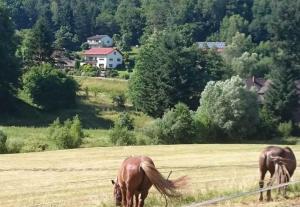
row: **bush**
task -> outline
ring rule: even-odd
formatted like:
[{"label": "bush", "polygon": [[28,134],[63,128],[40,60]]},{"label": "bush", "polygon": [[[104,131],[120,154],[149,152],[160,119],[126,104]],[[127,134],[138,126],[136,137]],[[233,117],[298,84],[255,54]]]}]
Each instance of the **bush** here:
[{"label": "bush", "polygon": [[293,129],[292,122],[291,121],[287,122],[279,123],[278,128],[277,127],[278,131],[282,137],[286,138],[290,137]]},{"label": "bush", "polygon": [[107,75],[109,77],[117,77],[118,75],[118,71],[114,69],[109,69]]},{"label": "bush", "polygon": [[80,67],[81,75],[84,76],[95,77],[99,75],[99,70],[95,67],[92,66],[88,64],[86,64]]},{"label": "bush", "polygon": [[126,98],[124,94],[122,93],[120,94],[118,94],[112,95],[112,101],[114,105],[118,107],[123,107],[121,108],[125,107]]},{"label": "bush", "polygon": [[127,128],[129,130],[133,130],[134,128],[134,119],[131,117],[130,117],[129,113],[125,112],[124,112],[120,114],[118,118],[115,122],[115,126],[117,126],[123,128]]},{"label": "bush", "polygon": [[44,64],[44,65],[32,67],[28,72],[23,75],[23,88],[26,94],[31,98],[33,103],[37,105],[46,110],[50,110],[68,107],[75,104],[76,92],[78,89],[78,85],[76,81],[72,78],[61,72],[53,68],[48,64]]},{"label": "bush", "polygon": [[153,143],[174,144],[187,143],[191,143],[195,142],[196,135],[195,132],[195,124],[191,113],[188,108],[185,104],[179,103],[174,108],[170,110],[165,113],[162,119],[158,119],[149,127],[145,129],[145,134],[150,137],[153,141]]},{"label": "bush", "polygon": [[24,145],[24,140],[20,138],[9,138],[8,140],[7,138],[6,144],[7,152],[10,153],[17,153],[21,152],[22,148]]},{"label": "bush", "polygon": [[131,77],[130,76],[128,72],[124,73],[123,72],[120,76],[120,78],[127,80]]},{"label": "bush", "polygon": [[50,125],[48,139],[55,142],[60,149],[67,149],[79,147],[82,142],[83,136],[84,138],[84,133],[83,133],[80,120],[78,116],[74,116],[72,120],[68,119],[63,123],[62,124],[58,118]]},{"label": "bush", "polygon": [[0,129],[0,154],[5,153],[7,152],[6,143],[7,139],[7,135],[2,131]]},{"label": "bush", "polygon": [[114,125],[114,127],[110,132],[109,136],[112,143],[116,145],[133,145],[137,144],[137,141],[135,136],[133,132],[129,130],[133,130],[134,128],[134,120],[132,119],[128,113],[124,112],[125,113],[121,113],[118,118],[115,122]]},{"label": "bush", "polygon": [[271,139],[277,136],[278,134],[278,130],[276,129],[278,124],[278,121],[272,114],[266,107],[262,107],[259,112],[259,123],[256,137],[267,139]]},{"label": "bush", "polygon": [[109,135],[110,139],[113,144],[121,146],[124,145],[135,145],[136,143],[136,137],[135,137],[133,132],[129,130],[126,127],[116,126],[110,131]]},{"label": "bush", "polygon": [[59,149],[58,145],[52,140],[50,140],[43,138],[29,137],[31,138],[25,139],[25,140],[23,145],[20,151],[21,152],[40,152],[50,150],[54,150]]}]

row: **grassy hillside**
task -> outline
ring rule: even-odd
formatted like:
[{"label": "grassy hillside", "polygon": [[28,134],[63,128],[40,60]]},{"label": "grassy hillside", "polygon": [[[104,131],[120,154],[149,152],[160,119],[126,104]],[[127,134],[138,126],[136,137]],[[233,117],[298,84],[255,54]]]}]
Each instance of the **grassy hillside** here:
[{"label": "grassy hillside", "polygon": [[[188,175],[190,179],[188,187],[183,190],[184,195],[183,199],[171,202],[168,206],[181,206],[186,203],[207,199],[226,194],[256,189],[258,181],[258,159],[259,153],[265,145],[176,145],[172,146],[109,147],[103,148],[79,149],[74,150],[8,155],[0,155],[0,183],[1,187],[0,196],[0,207],[36,206],[94,207],[108,207],[113,206],[111,179],[115,178],[118,168],[125,157],[132,155],[148,155],[152,157],[156,165],[165,176],[172,170],[171,179],[183,175]],[[257,200],[258,196],[254,196],[223,203],[218,206],[291,206],[300,200],[300,186],[292,188],[288,194],[292,199],[287,200],[274,195],[274,202],[259,204]],[[164,206],[164,200],[153,188],[146,202],[146,206]],[[300,146],[292,146],[298,158],[300,156]],[[293,180],[300,180],[300,170],[294,174]]]},{"label": "grassy hillside", "polygon": [[115,79],[107,79],[84,77],[74,77],[80,85],[80,90],[78,93],[77,104],[70,108],[52,112],[43,112],[29,102],[31,101],[20,92],[20,100],[18,101],[15,113],[11,113],[0,117],[0,129],[4,130],[8,134],[8,139],[15,143],[19,143],[29,138],[42,138],[46,136],[47,128],[58,116],[62,120],[73,117],[78,114],[82,122],[86,135],[89,135],[84,139],[83,147],[98,146],[109,146],[108,137],[109,130],[113,125],[114,120],[118,117],[119,113],[123,111],[128,111],[135,118],[135,127],[142,127],[152,119],[142,113],[138,113],[134,111],[128,99],[125,104],[125,108],[121,108],[114,105],[112,101],[112,96],[118,94],[127,94],[128,82],[123,80]]}]

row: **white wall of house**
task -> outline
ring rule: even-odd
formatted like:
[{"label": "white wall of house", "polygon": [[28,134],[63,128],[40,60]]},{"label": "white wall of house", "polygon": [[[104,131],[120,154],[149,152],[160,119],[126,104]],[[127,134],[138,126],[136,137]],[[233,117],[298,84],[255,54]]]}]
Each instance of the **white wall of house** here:
[{"label": "white wall of house", "polygon": [[113,45],[113,41],[111,37],[107,36],[105,36],[100,39],[87,40],[87,42],[90,46],[91,48],[106,47],[111,47]]},{"label": "white wall of house", "polygon": [[123,58],[121,54],[116,50],[111,53],[107,55],[106,60],[106,67],[104,68],[115,68],[119,65],[122,64],[123,60]]},{"label": "white wall of house", "polygon": [[113,51],[113,52],[107,55],[86,55],[85,58],[85,62],[97,67],[102,68],[115,68],[119,65],[123,63],[123,58],[121,54],[116,50]]},{"label": "white wall of house", "polygon": [[100,41],[100,45],[102,45],[104,47],[112,47],[113,45],[113,41],[111,37],[107,36],[103,37]]}]

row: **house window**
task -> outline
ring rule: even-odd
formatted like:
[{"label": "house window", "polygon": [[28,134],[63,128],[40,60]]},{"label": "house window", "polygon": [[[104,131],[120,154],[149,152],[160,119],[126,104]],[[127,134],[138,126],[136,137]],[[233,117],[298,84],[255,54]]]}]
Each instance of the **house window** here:
[{"label": "house window", "polygon": [[109,67],[112,68],[114,66],[111,64],[109,64]]},{"label": "house window", "polygon": [[105,59],[103,58],[101,58],[98,60],[102,61]]},{"label": "house window", "polygon": [[119,58],[116,60],[119,62],[122,60]]},{"label": "house window", "polygon": [[109,61],[113,61],[113,58],[110,58]]},{"label": "house window", "polygon": [[93,60],[93,57],[88,57],[88,60],[91,61]]}]

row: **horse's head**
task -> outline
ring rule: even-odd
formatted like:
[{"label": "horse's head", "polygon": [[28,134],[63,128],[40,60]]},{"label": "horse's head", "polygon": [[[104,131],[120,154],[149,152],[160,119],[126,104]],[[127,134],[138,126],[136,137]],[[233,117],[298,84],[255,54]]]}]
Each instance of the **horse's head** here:
[{"label": "horse's head", "polygon": [[116,180],[116,182],[113,180],[111,180],[112,183],[114,187],[114,196],[116,204],[116,206],[121,206],[122,200],[122,195],[120,186]]}]

